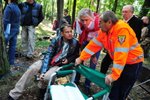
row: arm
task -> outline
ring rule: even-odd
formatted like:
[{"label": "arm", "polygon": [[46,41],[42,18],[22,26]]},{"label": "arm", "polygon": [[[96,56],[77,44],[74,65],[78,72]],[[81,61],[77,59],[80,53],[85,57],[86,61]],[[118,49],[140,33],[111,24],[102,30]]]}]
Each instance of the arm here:
[{"label": "arm", "polygon": [[4,11],[3,21],[4,25],[4,31],[5,31],[8,24],[10,24],[11,12],[11,7],[8,5],[7,5]]},{"label": "arm", "polygon": [[112,73],[106,76],[105,81],[107,84],[112,84],[110,83],[118,79],[120,76],[123,70],[126,63],[127,57],[128,57],[129,47],[129,34],[128,30],[124,29],[123,29],[120,31],[119,32],[117,36],[117,40],[115,41],[114,52],[113,64]]},{"label": "arm", "polygon": [[42,4],[39,10],[39,14],[38,19],[39,19],[39,23],[42,22],[43,18],[44,20],[44,17],[42,9]]},{"label": "arm", "polygon": [[49,62],[52,58],[53,55],[55,51],[56,46],[55,48],[56,44],[56,40],[54,39],[53,39],[49,47],[47,52],[44,56],[44,58],[42,62],[41,73],[41,74],[45,74],[46,72],[49,68]]},{"label": "arm", "polygon": [[10,19],[11,17],[11,8],[8,4],[6,8],[5,8],[3,20],[4,26],[4,33],[5,39],[7,39],[10,33],[11,27]]},{"label": "arm", "polygon": [[81,63],[83,61],[88,59],[94,54],[103,48],[103,44],[101,40],[101,35],[98,35],[98,36],[92,39],[88,44],[82,51],[80,57],[76,59],[76,64],[74,65],[77,65]]}]

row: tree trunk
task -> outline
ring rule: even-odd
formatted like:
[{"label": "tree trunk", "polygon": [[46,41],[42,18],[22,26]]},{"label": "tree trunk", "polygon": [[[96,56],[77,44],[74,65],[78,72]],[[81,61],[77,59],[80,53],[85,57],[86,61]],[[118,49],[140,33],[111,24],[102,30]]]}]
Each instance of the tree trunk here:
[{"label": "tree trunk", "polygon": [[145,0],[142,7],[139,15],[140,17],[145,16],[146,16],[150,9],[150,0]]},{"label": "tree trunk", "polygon": [[3,30],[2,16],[2,11],[3,9],[2,4],[2,0],[0,0],[0,79],[1,77],[1,76],[8,72],[9,70],[9,63],[7,57],[6,49],[4,41]]},{"label": "tree trunk", "polygon": [[57,20],[59,24],[59,28],[60,27],[60,23],[63,17],[63,10],[64,4],[64,0],[57,0]]},{"label": "tree trunk", "polygon": [[97,0],[97,2],[96,13],[100,12],[99,11],[99,7],[100,9],[99,5],[100,7],[100,0]]},{"label": "tree trunk", "polygon": [[52,10],[51,14],[52,18],[51,16],[51,22],[53,22],[54,18],[54,6],[55,2],[56,1],[52,0],[52,5],[51,12]]},{"label": "tree trunk", "polygon": [[115,0],[112,10],[115,14],[117,8],[118,2],[118,0]]},{"label": "tree trunk", "polygon": [[75,19],[76,6],[76,0],[74,0],[73,2],[73,6],[72,10],[73,8],[72,13],[72,25],[74,23]]}]

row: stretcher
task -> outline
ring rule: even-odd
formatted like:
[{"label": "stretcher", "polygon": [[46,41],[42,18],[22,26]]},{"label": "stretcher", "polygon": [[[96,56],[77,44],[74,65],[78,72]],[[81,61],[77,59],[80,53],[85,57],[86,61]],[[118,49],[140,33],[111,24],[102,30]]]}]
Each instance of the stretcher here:
[{"label": "stretcher", "polygon": [[[98,98],[101,98],[103,100],[107,100],[110,90],[111,87],[105,84],[105,75],[96,70],[94,70],[88,67],[81,64],[77,66],[70,70],[65,70],[66,68],[74,66],[74,65],[72,62],[71,64],[65,65],[61,67],[60,68],[59,70],[52,74],[48,83],[47,89],[44,98],[44,100],[98,100]],[[95,93],[90,96],[87,95],[81,92],[77,85],[74,82],[76,74],[76,72],[78,72],[83,76],[88,79],[96,85],[102,89],[96,93]],[[55,81],[58,77],[63,77],[68,75],[70,75],[69,81],[68,82],[64,84],[60,84],[54,83]]]}]

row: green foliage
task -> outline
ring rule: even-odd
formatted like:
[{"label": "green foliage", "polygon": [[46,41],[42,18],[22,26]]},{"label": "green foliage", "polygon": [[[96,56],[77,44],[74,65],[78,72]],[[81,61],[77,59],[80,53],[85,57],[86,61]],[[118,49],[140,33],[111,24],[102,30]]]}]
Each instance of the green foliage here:
[{"label": "green foliage", "polygon": [[[149,65],[150,65],[150,58],[145,58],[144,60],[144,64]],[[149,67],[150,69],[150,66]]]},{"label": "green foliage", "polygon": [[48,48],[49,44],[50,46],[50,41],[49,40],[45,41],[46,40],[42,41],[36,41],[36,48]]},{"label": "green foliage", "polygon": [[[57,11],[57,6],[56,8],[57,4],[56,5],[57,1],[58,0],[37,0],[35,1],[43,5],[43,10],[45,17],[45,18],[52,19],[56,19]],[[139,13],[141,9],[142,3],[143,5],[144,0],[118,0],[118,4],[117,6],[116,13],[119,18],[122,18],[122,7],[125,5],[130,4],[134,6],[135,8],[135,14],[138,15],[139,15]],[[83,8],[89,8],[93,11],[96,11],[97,1],[98,0],[77,0],[76,11],[76,17],[77,15],[79,10],[81,10]],[[112,9],[114,5],[113,5],[115,0],[100,0],[100,12],[98,13],[101,13],[107,10],[112,10]],[[64,0],[64,8],[68,8],[70,16],[72,14],[72,10],[73,2],[75,0]],[[19,2],[23,2],[27,0],[25,0],[19,0]],[[55,9],[52,9],[53,8]]]}]

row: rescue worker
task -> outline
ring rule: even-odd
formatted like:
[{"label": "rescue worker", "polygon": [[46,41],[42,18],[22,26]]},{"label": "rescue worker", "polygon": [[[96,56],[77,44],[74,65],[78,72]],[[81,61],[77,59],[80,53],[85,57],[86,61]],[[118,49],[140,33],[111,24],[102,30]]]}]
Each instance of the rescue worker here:
[{"label": "rescue worker", "polygon": [[112,60],[113,58],[113,66],[110,74],[106,75],[105,79],[105,83],[109,85],[111,85],[112,83],[111,93],[110,91],[109,98],[111,100],[125,100],[129,93],[137,78],[139,73],[142,66],[142,63],[144,59],[143,55],[143,51],[139,44],[135,33],[127,23],[121,20],[118,20],[118,19],[112,11],[107,11],[103,13],[100,18],[100,28],[102,28],[98,31],[99,35],[95,38],[91,40],[89,44],[85,47],[81,53],[80,57],[77,58],[75,64],[76,65],[80,64],[81,63],[89,58],[98,51],[102,49],[104,47],[108,52],[111,58]]},{"label": "rescue worker", "polygon": [[142,17],[143,25],[141,37],[141,45],[144,51],[144,57],[147,58],[149,57],[149,53],[148,55],[150,47],[150,25],[149,18],[146,16],[144,16]]}]

